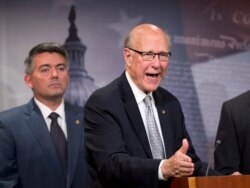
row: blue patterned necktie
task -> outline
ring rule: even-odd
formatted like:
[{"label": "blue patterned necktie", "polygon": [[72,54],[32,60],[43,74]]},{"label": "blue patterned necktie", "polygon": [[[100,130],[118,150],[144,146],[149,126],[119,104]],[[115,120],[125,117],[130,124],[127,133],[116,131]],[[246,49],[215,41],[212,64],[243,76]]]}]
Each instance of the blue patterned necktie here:
[{"label": "blue patterned necktie", "polygon": [[151,101],[152,99],[150,95],[147,95],[143,100],[146,106],[146,120],[148,128],[148,137],[151,149],[152,154],[154,159],[161,159],[165,158],[165,155],[162,141],[160,135],[155,119],[152,107]]}]

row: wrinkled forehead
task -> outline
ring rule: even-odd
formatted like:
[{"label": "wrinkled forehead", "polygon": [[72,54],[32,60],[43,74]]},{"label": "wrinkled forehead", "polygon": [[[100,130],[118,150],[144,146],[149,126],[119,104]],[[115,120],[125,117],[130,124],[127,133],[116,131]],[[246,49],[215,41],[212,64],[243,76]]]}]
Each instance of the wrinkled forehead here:
[{"label": "wrinkled forehead", "polygon": [[140,47],[153,46],[159,46],[164,49],[169,49],[170,45],[169,43],[170,43],[169,39],[165,32],[160,29],[156,28],[148,27],[140,27],[142,28],[135,29],[135,30],[131,32],[131,42],[133,45],[134,46],[140,48]]},{"label": "wrinkled forehead", "polygon": [[169,43],[165,35],[147,34],[149,35],[141,35],[136,38],[135,41],[134,45],[138,48],[142,50],[157,50],[164,51],[169,50]]}]

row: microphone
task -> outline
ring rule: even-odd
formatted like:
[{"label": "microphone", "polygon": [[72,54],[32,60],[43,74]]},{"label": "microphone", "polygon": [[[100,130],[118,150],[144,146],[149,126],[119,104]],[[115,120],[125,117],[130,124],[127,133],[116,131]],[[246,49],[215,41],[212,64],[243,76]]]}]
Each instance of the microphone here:
[{"label": "microphone", "polygon": [[209,169],[212,157],[215,151],[219,144],[220,145],[221,144],[221,140],[217,139],[219,140],[216,140],[215,145],[211,154],[210,155],[207,167],[205,176],[208,176]]}]

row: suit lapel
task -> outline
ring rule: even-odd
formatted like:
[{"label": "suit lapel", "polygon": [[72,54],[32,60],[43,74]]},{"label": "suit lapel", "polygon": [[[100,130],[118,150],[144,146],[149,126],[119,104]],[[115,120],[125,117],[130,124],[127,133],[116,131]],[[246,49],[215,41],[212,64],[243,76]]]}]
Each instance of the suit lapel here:
[{"label": "suit lapel", "polygon": [[248,105],[249,111],[250,109],[250,91],[246,92],[248,93],[247,101],[246,101]]},{"label": "suit lapel", "polygon": [[[124,73],[121,77],[121,95],[124,101],[124,104],[126,112],[127,113],[131,123],[133,126],[137,134],[140,141],[146,152],[148,157],[152,158],[152,155],[149,143],[141,115],[137,104],[135,98]],[[158,88],[153,94],[154,99],[158,114],[163,136],[166,154],[168,158],[173,154],[173,148],[172,146],[174,145],[172,137],[173,130],[171,130],[171,119],[170,115],[169,110],[167,107],[167,101],[163,99],[159,90]],[[166,147],[166,146],[170,146],[171,147]]]},{"label": "suit lapel", "polygon": [[42,115],[39,109],[33,100],[31,100],[28,104],[28,109],[26,113],[28,116],[27,121],[27,125],[29,126],[43,151],[46,158],[47,158],[49,165],[50,163],[51,168],[59,178],[59,180],[63,180],[64,178],[63,171],[62,173],[61,167],[54,148],[46,123],[42,116]]},{"label": "suit lapel", "polygon": [[70,186],[73,180],[74,174],[76,168],[78,157],[79,152],[81,145],[80,147],[81,144],[83,148],[83,120],[82,115],[83,117],[83,111],[82,114],[81,114],[73,108],[66,104],[65,103],[65,108],[66,120],[68,136],[68,170],[67,187],[71,187]]},{"label": "suit lapel", "polygon": [[123,75],[121,77],[121,83],[122,81],[121,88],[121,95],[124,101],[124,104],[126,112],[130,120],[131,124],[132,124],[137,135],[141,143],[143,148],[144,148],[146,153],[149,158],[152,158],[152,154],[150,148],[149,142],[147,136],[143,122],[139,109],[132,91],[126,78],[125,73],[123,73]]},{"label": "suit lapel", "polygon": [[[248,94],[247,98],[247,102],[246,100],[247,106],[247,110],[248,114],[250,114],[250,91],[246,92],[248,93],[247,96]],[[250,121],[250,116],[248,115],[247,117],[248,121],[249,123]]]},{"label": "suit lapel", "polygon": [[165,149],[167,158],[171,157],[171,156],[173,153],[172,147],[165,147],[168,146],[173,146],[174,143],[171,141],[174,139],[171,139],[172,135],[170,134],[174,132],[172,131],[171,130],[171,126],[169,110],[165,104],[166,104],[166,101],[163,100],[161,96],[159,91],[157,89],[157,91],[153,93],[153,95],[158,114],[161,127],[163,137],[164,141]]}]

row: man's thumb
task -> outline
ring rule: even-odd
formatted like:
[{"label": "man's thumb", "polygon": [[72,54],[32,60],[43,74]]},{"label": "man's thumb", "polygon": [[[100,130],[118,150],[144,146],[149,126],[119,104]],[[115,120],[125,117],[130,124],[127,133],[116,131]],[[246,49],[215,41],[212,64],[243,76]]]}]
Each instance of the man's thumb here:
[{"label": "man's thumb", "polygon": [[180,151],[184,154],[186,154],[189,146],[189,144],[187,140],[188,139],[183,139],[182,141],[182,145],[180,149]]}]

